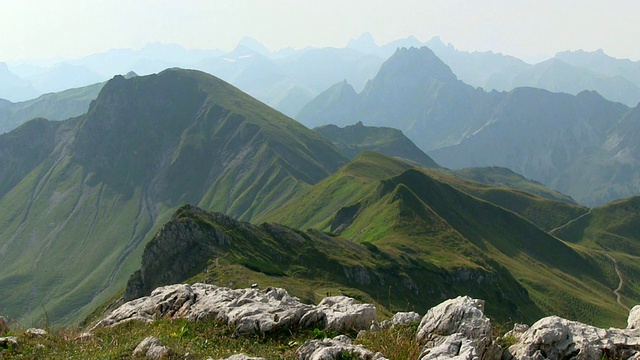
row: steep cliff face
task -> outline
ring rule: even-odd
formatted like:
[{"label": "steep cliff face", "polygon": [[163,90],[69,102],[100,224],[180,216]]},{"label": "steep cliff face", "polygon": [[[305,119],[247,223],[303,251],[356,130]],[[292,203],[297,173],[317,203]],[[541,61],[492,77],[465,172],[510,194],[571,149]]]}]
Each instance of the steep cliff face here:
[{"label": "steep cliff face", "polygon": [[[230,245],[230,238],[224,233],[214,228],[206,228],[197,223],[195,218],[184,216],[187,212],[194,215],[201,214],[206,214],[206,212],[191,205],[185,205],[177,211],[146,246],[142,259],[141,268],[132,274],[127,284],[124,297],[127,301],[149,294],[155,287],[166,284],[178,283],[205,270],[208,261],[223,254],[221,248],[225,245]],[[236,227],[240,226],[239,222],[222,214],[216,213],[209,216],[213,221]]]}]

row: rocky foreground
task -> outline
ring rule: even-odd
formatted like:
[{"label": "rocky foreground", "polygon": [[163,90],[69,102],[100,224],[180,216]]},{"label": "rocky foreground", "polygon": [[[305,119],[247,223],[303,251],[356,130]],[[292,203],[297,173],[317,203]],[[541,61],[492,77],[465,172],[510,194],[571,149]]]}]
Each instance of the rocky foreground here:
[{"label": "rocky foreground", "polygon": [[[358,333],[358,337],[386,328],[419,323],[415,337],[421,347],[420,359],[640,359],[640,305],[631,310],[626,329],[602,329],[553,316],[543,318],[531,326],[519,324],[501,338],[494,339],[492,322],[483,313],[484,301],[464,296],[448,300],[429,310],[423,317],[413,312],[396,313],[392,319],[378,323],[375,306],[368,304],[358,304],[354,299],[343,296],[326,297],[319,305],[304,304],[281,288],[251,289],[232,289],[203,284],[181,285],[158,287],[151,295],[125,303],[98,322],[83,336],[90,337],[92,332],[101,327],[111,327],[131,321],[150,322],[162,318],[184,318],[190,321],[215,320],[235,327],[234,337],[261,335],[284,330],[296,330],[313,327],[332,332],[352,334]],[[368,350],[346,335],[320,340],[308,340],[297,349],[296,356],[300,359],[342,359],[347,355],[354,359],[386,359],[384,355]],[[148,337],[137,346],[132,355],[155,359],[172,357],[172,350],[153,337]],[[0,346],[19,346],[15,337],[0,337]],[[257,359],[245,354],[237,354],[227,359]],[[0,317],[0,336],[9,331]]]}]

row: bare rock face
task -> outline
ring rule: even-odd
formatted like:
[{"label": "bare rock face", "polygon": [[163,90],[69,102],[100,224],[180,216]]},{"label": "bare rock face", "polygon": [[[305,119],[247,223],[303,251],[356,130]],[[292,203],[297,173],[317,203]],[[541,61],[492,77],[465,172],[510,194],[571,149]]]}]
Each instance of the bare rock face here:
[{"label": "bare rock face", "polygon": [[509,348],[505,358],[526,359],[536,358],[545,359],[599,359],[604,358],[627,359],[640,356],[640,329],[603,329],[573,321],[566,320],[556,316],[549,316],[538,321],[522,334],[519,342]]},{"label": "bare rock face", "polygon": [[133,300],[122,305],[94,326],[112,326],[132,320],[150,322],[158,318],[186,318],[191,321],[212,320],[220,321],[236,327],[234,335],[240,336],[265,333],[285,328],[296,329],[322,325],[325,329],[338,331],[366,329],[376,318],[375,306],[368,304],[355,304],[354,300],[343,296],[327,298],[317,306],[303,304],[296,298],[289,295],[286,290],[278,288],[254,289],[232,289],[197,283],[193,285],[171,285],[155,289],[150,296]]},{"label": "bare rock face", "polygon": [[146,359],[153,360],[168,359],[172,350],[166,346],[163,346],[161,342],[156,338],[151,336],[146,338],[134,349],[133,354],[134,357],[139,356],[145,356]]},{"label": "bare rock face", "polygon": [[429,310],[420,323],[417,335],[417,340],[426,345],[419,359],[443,359],[448,358],[463,359],[482,358],[486,348],[492,344],[492,326],[489,319],[483,313],[484,301],[471,298],[467,296],[463,296],[448,300]]},{"label": "bare rock face", "polygon": [[295,352],[299,360],[330,360],[342,358],[347,354],[351,355],[354,359],[369,360],[387,360],[379,353],[375,353],[366,349],[360,345],[354,345],[349,337],[344,335],[340,335],[332,339],[316,340],[308,340]]},{"label": "bare rock face", "polygon": [[630,311],[628,319],[628,324],[627,329],[640,329],[640,305],[635,305]]}]

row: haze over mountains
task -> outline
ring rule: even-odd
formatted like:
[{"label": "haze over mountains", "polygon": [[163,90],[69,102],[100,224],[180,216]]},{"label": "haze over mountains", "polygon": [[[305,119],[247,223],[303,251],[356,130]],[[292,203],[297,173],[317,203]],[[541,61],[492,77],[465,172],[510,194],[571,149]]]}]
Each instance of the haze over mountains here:
[{"label": "haze over mountains", "polygon": [[[635,120],[638,110],[605,99],[595,92],[584,91],[575,96],[531,88],[517,88],[509,92],[488,91],[465,84],[429,48],[399,49],[381,68],[378,74],[370,81],[362,92],[358,93],[346,82],[338,83],[320,95],[301,110],[298,120],[311,127],[331,123],[343,126],[358,121],[375,126],[392,126],[399,129],[444,167],[457,168],[484,166],[502,166],[571,196],[580,203],[588,205],[604,204],[609,201],[638,194],[638,160],[640,156],[631,140],[639,129]],[[618,175],[612,180],[611,173]]]},{"label": "haze over mountains", "polygon": [[308,48],[297,50],[287,48],[272,52],[252,38],[243,38],[235,49],[228,53],[218,50],[188,50],[178,45],[150,44],[139,50],[117,49],[79,59],[60,62],[50,67],[26,63],[18,63],[0,66],[0,98],[14,102],[29,100],[43,94],[81,87],[105,81],[117,74],[124,74],[133,71],[141,75],[156,73],[171,67],[193,68],[208,72],[229,82],[246,92],[289,116],[296,117],[300,109],[321,92],[338,82],[346,80],[359,92],[377,72],[381,64],[399,48],[427,46],[452,69],[458,78],[468,84],[490,90],[509,91],[516,87],[528,86],[546,89],[550,91],[576,94],[584,90],[595,90],[607,99],[634,106],[640,101],[640,63],[612,58],[601,52],[560,52],[554,58],[532,65],[513,57],[489,52],[468,52],[457,50],[450,44],[446,45],[437,37],[425,42],[409,37],[378,46],[370,34],[366,33],[346,44],[346,48]]}]

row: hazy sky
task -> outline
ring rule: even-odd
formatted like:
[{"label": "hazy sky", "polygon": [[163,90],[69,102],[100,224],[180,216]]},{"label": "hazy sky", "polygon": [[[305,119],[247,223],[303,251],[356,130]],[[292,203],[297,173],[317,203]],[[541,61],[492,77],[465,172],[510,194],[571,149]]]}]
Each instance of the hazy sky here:
[{"label": "hazy sky", "polygon": [[530,60],[553,56],[557,51],[582,49],[591,51],[601,48],[612,56],[640,60],[640,2],[636,0],[467,0],[395,0],[391,1],[347,0],[290,1],[196,0],[0,0],[0,62],[34,58],[75,58],[115,48],[140,48],[151,42],[176,43],[188,48],[231,50],[243,36],[254,37],[273,51],[284,47],[325,46],[344,47],[347,41],[369,31],[380,45],[412,34],[424,42],[437,35],[461,50],[491,50]]}]

